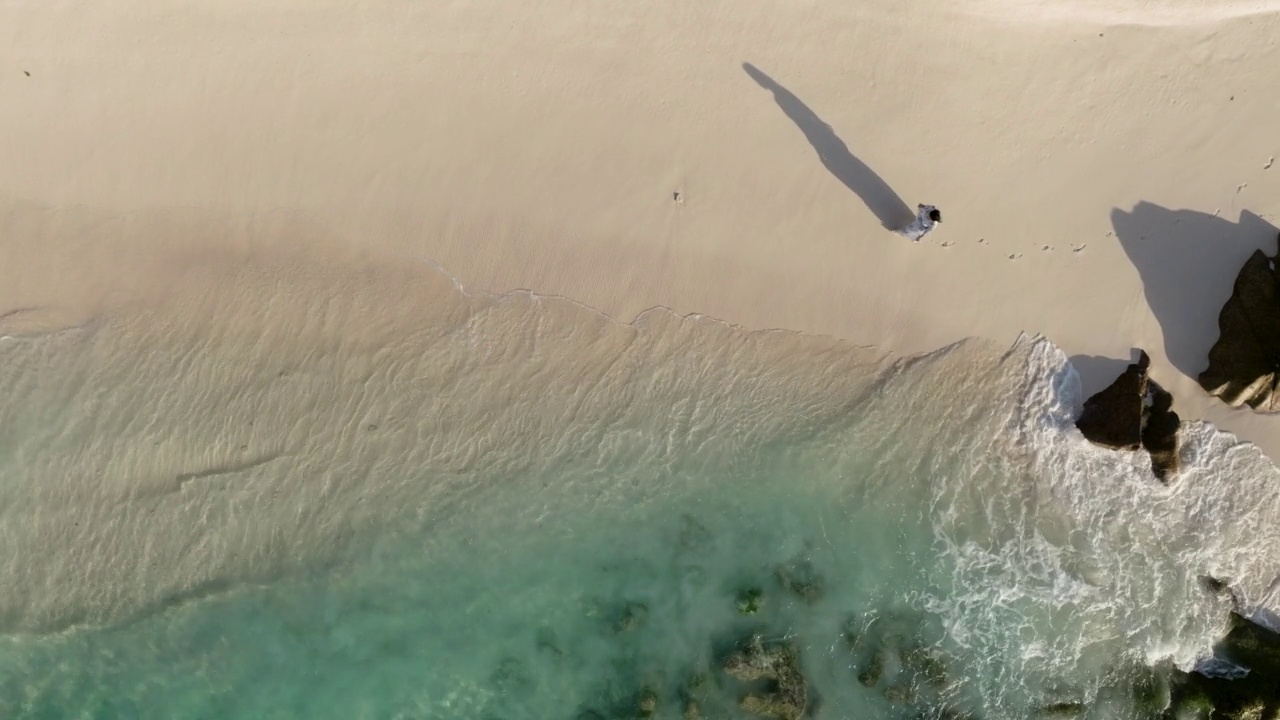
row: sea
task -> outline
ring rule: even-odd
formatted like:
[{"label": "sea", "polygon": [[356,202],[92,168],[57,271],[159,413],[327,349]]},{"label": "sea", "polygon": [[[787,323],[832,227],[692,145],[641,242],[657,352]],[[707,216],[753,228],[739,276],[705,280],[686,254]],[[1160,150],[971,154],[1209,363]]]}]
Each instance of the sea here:
[{"label": "sea", "polygon": [[1264,619],[1280,608],[1280,473],[1255,447],[1200,421],[1183,424],[1182,472],[1167,486],[1154,478],[1146,455],[1094,447],[1073,427],[1083,399],[1078,373],[1050,339],[968,340],[908,358],[822,336],[748,329],[657,308],[623,323],[562,297],[472,292],[422,261],[386,280],[377,270],[308,272],[293,264],[234,267],[218,282],[192,282],[161,303],[126,304],[78,324],[3,335],[0,357],[0,717],[12,719],[221,718],[572,720],[627,718],[746,718],[741,699],[765,690],[723,672],[724,658],[752,639],[793,650],[806,687],[805,718],[1149,718],[1138,688],[1149,668],[1203,664],[1226,626],[1233,599],[1206,591],[1202,576],[1228,581],[1242,610]]}]

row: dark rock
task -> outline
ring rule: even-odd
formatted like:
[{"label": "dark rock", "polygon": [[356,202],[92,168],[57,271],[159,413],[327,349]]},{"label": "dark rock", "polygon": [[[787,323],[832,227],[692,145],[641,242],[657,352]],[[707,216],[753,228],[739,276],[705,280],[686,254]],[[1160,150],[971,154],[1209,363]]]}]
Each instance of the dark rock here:
[{"label": "dark rock", "polygon": [[636,705],[639,717],[644,718],[649,718],[654,717],[657,711],[658,703],[659,698],[657,692],[651,688],[645,688],[640,693],[636,701]]},{"label": "dark rock", "polygon": [[915,681],[924,683],[936,689],[942,689],[948,685],[948,676],[946,663],[932,651],[922,646],[913,646],[901,653],[903,668],[912,675]]},{"label": "dark rock", "polygon": [[532,686],[533,681],[523,663],[515,658],[508,657],[500,661],[490,676],[490,682],[501,694],[508,695],[527,691]]},{"label": "dark rock", "polygon": [[878,684],[884,674],[885,658],[885,653],[881,650],[877,650],[872,656],[866,668],[859,673],[858,678],[859,683],[866,687],[873,687]]},{"label": "dark rock", "polygon": [[1174,693],[1169,712],[1165,713],[1165,717],[1170,718],[1190,717],[1195,718],[1209,718],[1214,710],[1214,703],[1205,688],[1196,684],[1184,684],[1190,677],[1183,675],[1178,678],[1183,682],[1175,687]]},{"label": "dark rock", "polygon": [[[846,620],[844,634],[851,656],[851,661],[858,683],[869,690],[878,690],[884,699],[895,705],[908,705],[918,709],[929,708],[928,718],[965,717],[955,704],[958,687],[954,687],[951,681],[946,653],[941,648],[942,630],[925,615],[913,610],[885,608]],[[942,714],[944,708],[951,708],[952,715]]]},{"label": "dark rock", "polygon": [[808,603],[812,604],[820,600],[823,594],[823,581],[809,561],[802,561],[778,567],[776,573],[778,580],[783,587]]},{"label": "dark rock", "polygon": [[705,699],[706,695],[712,688],[712,678],[708,672],[702,671],[691,672],[686,681],[683,690],[682,695],[686,700],[691,702],[697,699]]},{"label": "dark rock", "polygon": [[1154,475],[1164,483],[1180,469],[1178,432],[1180,425],[1180,417],[1172,410],[1173,396],[1152,380],[1148,380],[1148,395],[1151,399],[1147,412],[1141,435],[1142,445],[1150,453]]},{"label": "dark rock", "polygon": [[1080,715],[1084,712],[1084,705],[1079,702],[1060,702],[1042,706],[1039,711],[1039,716],[1047,718],[1061,718],[1076,717]]},{"label": "dark rock", "polygon": [[693,672],[689,677],[686,684],[686,690],[688,694],[695,696],[706,691],[712,680],[706,672]]},{"label": "dark rock", "polygon": [[885,622],[878,614],[866,614],[858,616],[851,616],[845,622],[843,634],[849,650],[857,655],[869,647],[884,645],[886,639],[884,630]]},{"label": "dark rock", "polygon": [[854,664],[859,670],[856,680],[865,687],[872,688],[886,682],[890,688],[903,685],[932,696],[945,690],[949,683],[947,664],[944,656],[937,647],[920,638],[919,620],[895,613],[875,616],[869,622],[850,619],[846,624],[845,637],[850,650],[854,655]]},{"label": "dark rock", "polygon": [[545,653],[557,659],[564,657],[565,653],[561,647],[554,630],[546,627],[538,628],[535,639],[537,649],[541,652]]},{"label": "dark rock", "polygon": [[725,658],[721,664],[722,669],[725,673],[738,680],[745,682],[749,682],[773,676],[777,672],[774,666],[776,659],[775,654],[765,651],[762,638],[758,635],[753,635],[741,644],[740,648]]},{"label": "dark rock", "polygon": [[1146,448],[1151,457],[1153,471],[1157,478],[1165,482],[1180,469],[1178,432],[1181,419],[1172,411],[1173,397],[1148,377],[1150,358],[1141,350],[1138,362],[1131,364],[1110,386],[1088,398],[1076,424],[1086,438],[1094,443],[1115,449],[1132,450]]},{"label": "dark rock", "polygon": [[[1141,662],[1138,656],[1127,654],[1104,668],[1093,691],[1085,717],[1122,717],[1145,720],[1162,718],[1169,707],[1170,695],[1170,677],[1175,668],[1171,659],[1163,659],[1152,665]],[[1104,708],[1119,709],[1123,707],[1130,711],[1125,713],[1105,712],[1099,715],[1097,710]],[[1069,690],[1061,696],[1069,696],[1086,693],[1081,688],[1073,692]]]},{"label": "dark rock", "polygon": [[1171,660],[1159,664],[1155,667],[1137,669],[1129,683],[1129,690],[1136,712],[1142,717],[1157,717],[1171,705],[1171,690],[1168,681],[1173,669]]},{"label": "dark rock", "polygon": [[1087,439],[1097,444],[1116,449],[1133,450],[1140,448],[1149,361],[1147,354],[1141,351],[1139,362],[1132,364],[1108,387],[1090,397],[1084,404],[1082,413],[1076,424]]},{"label": "dark rock", "polygon": [[638,628],[647,620],[649,612],[648,606],[638,602],[627,602],[613,625],[614,633],[624,633]]},{"label": "dark rock", "polygon": [[1203,589],[1214,595],[1220,595],[1231,591],[1228,582],[1208,575],[1198,576],[1198,581]]},{"label": "dark rock", "polygon": [[1215,649],[1215,655],[1249,670],[1247,676],[1231,679],[1174,671],[1169,717],[1198,713],[1207,717],[1206,711],[1211,711],[1212,717],[1233,720],[1280,719],[1280,635],[1232,612],[1230,631]]},{"label": "dark rock", "polygon": [[1227,659],[1271,677],[1276,683],[1276,690],[1280,694],[1280,633],[1253,622],[1234,612],[1231,616],[1231,627],[1219,650]]},{"label": "dark rock", "polygon": [[701,549],[709,545],[712,539],[712,535],[709,530],[692,516],[686,514],[681,517],[681,526],[678,537],[678,543],[681,550],[694,550]]},{"label": "dark rock", "polygon": [[743,698],[740,707],[746,713],[763,717],[791,720],[797,719],[801,716],[802,710],[798,710],[785,699],[776,694],[762,695],[750,694]]},{"label": "dark rock", "polygon": [[678,693],[679,700],[683,705],[684,710],[681,716],[683,720],[700,720],[702,716],[701,711],[701,704],[710,698],[710,692],[713,688],[712,683],[712,678],[709,673],[702,671],[691,672]]},{"label": "dark rock", "polygon": [[737,600],[737,609],[740,614],[747,615],[753,615],[758,612],[763,602],[763,592],[757,588],[751,588],[739,593]]},{"label": "dark rock", "polygon": [[884,696],[891,704],[911,704],[915,699],[915,694],[913,689],[909,684],[899,683],[887,687],[884,692]]},{"label": "dark rock", "polygon": [[1219,337],[1208,353],[1209,366],[1198,376],[1199,383],[1207,391],[1232,406],[1246,404],[1260,412],[1280,412],[1280,399],[1276,393],[1280,367],[1280,284],[1272,259],[1259,249],[1247,260],[1237,277],[1232,294],[1219,313]]},{"label": "dark rock", "polygon": [[845,622],[845,628],[843,634],[849,650],[856,651],[861,647],[864,641],[866,632],[866,628],[855,619],[851,618]]},{"label": "dark rock", "polygon": [[753,635],[721,662],[724,672],[737,680],[748,683],[765,682],[764,689],[747,693],[740,703],[741,709],[750,714],[782,720],[797,720],[804,714],[808,700],[808,687],[801,668],[798,650],[792,643],[771,643],[767,646],[759,635]]}]

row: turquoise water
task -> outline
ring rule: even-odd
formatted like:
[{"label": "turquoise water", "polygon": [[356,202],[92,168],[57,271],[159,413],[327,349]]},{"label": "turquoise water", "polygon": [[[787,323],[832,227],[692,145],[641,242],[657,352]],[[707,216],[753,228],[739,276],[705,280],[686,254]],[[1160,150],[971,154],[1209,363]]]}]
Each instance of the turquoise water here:
[{"label": "turquoise water", "polygon": [[[178,608],[114,629],[8,646],[3,666],[6,697],[29,696],[9,713],[35,717],[311,717],[573,717],[591,707],[608,714],[646,686],[655,687],[675,714],[679,689],[692,673],[714,669],[717,648],[751,630],[800,638],[809,672],[828,702],[848,709],[885,705],[857,684],[840,634],[854,612],[892,607],[914,562],[900,529],[878,522],[882,540],[845,553],[828,544],[848,537],[849,512],[816,493],[779,506],[785,495],[767,492],[764,477],[739,479],[740,495],[688,494],[667,504],[576,518],[549,515],[554,531],[488,529],[495,535],[445,543],[424,554],[421,544],[406,540],[348,571],[264,588],[253,588]],[[825,584],[824,597],[812,605],[778,587],[774,565],[810,562]],[[737,592],[754,585],[764,590],[764,605],[756,616],[741,616],[734,607]],[[621,629],[628,612],[643,615],[634,628]],[[465,538],[466,526],[446,530]]]},{"label": "turquoise water", "polygon": [[[970,341],[924,357],[896,361],[826,339],[747,331],[657,312],[625,327],[563,302],[526,295],[470,299],[451,287],[431,287],[436,304],[420,317],[371,323],[360,290],[317,321],[313,303],[255,319],[227,301],[105,320],[100,326],[1,342],[8,393],[0,534],[6,547],[0,612],[0,716],[8,718],[636,718],[643,695],[656,695],[655,717],[682,717],[694,700],[702,717],[747,717],[736,706],[750,688],[720,671],[722,658],[750,634],[797,647],[813,718],[1028,717],[1048,703],[1082,702],[1081,717],[1138,718],[1128,690],[1141,666],[1169,658],[1187,667],[1203,654],[1227,617],[1223,602],[1198,590],[1197,574],[1230,577],[1256,608],[1271,608],[1280,508],[1276,471],[1253,449],[1203,424],[1187,427],[1183,477],[1169,489],[1156,482],[1142,456],[1093,449],[1070,425],[1080,399],[1074,372],[1048,341],[1024,339],[1010,350]],[[737,609],[748,589],[763,598],[754,615]]]}]

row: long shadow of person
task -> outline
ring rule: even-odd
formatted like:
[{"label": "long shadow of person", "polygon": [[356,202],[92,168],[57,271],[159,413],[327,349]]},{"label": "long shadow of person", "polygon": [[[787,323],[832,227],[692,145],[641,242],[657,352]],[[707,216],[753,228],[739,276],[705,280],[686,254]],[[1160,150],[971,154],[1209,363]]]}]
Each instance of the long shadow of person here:
[{"label": "long shadow of person", "polygon": [[913,220],[916,214],[877,173],[852,154],[845,143],[834,133],[833,129],[792,93],[750,63],[743,63],[742,68],[759,85],[772,93],[775,101],[782,110],[802,132],[828,171],[858,196],[878,218],[883,226],[889,229],[901,228]]},{"label": "long shadow of person", "polygon": [[1253,213],[1244,210],[1236,223],[1212,214],[1189,210],[1173,210],[1141,201],[1129,212],[1114,208],[1111,218],[1117,238],[1142,279],[1146,299],[1162,330],[1167,358],[1178,370],[1194,379],[1208,366],[1208,353],[1218,336],[1218,315],[1232,293],[1235,279],[1244,263],[1254,251],[1260,249],[1270,255],[1277,251],[1277,228]]}]

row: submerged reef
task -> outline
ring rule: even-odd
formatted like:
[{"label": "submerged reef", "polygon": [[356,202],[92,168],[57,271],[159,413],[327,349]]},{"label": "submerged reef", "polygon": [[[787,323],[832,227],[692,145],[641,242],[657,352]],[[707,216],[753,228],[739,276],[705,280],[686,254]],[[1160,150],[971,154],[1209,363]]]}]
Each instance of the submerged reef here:
[{"label": "submerged reef", "polygon": [[776,567],[776,576],[781,586],[799,598],[810,604],[818,602],[824,594],[824,581],[809,560],[800,560]]},{"label": "submerged reef", "polygon": [[1109,386],[1088,399],[1076,424],[1087,439],[1096,444],[1116,449],[1131,450],[1145,448],[1151,456],[1153,472],[1159,480],[1167,482],[1180,468],[1178,434],[1180,419],[1172,409],[1173,397],[1148,376],[1150,357],[1141,349],[1138,362],[1132,364]]},{"label": "submerged reef", "polygon": [[763,591],[758,588],[753,587],[740,592],[737,599],[737,609],[740,614],[745,615],[754,615],[759,611],[764,601]]},{"label": "submerged reef", "polygon": [[[615,647],[600,685],[588,695],[587,704],[570,710],[575,720],[681,719],[749,717],[784,720],[824,716],[818,684],[834,681],[845,686],[837,691],[861,694],[880,717],[912,717],[945,720],[981,720],[988,712],[969,692],[958,662],[941,648],[945,632],[929,613],[907,606],[865,608],[829,630],[829,637],[799,639],[793,630],[797,622],[822,609],[811,604],[822,599],[823,575],[809,558],[793,558],[779,564],[755,564],[755,570],[718,590],[723,603],[711,632],[678,644],[685,649],[673,658],[670,643],[638,652],[664,624],[663,616],[675,608],[654,599],[616,598],[611,608],[589,607],[586,616],[600,637]],[[1280,720],[1280,635],[1233,613],[1229,631],[1216,648],[1215,662],[1204,672],[1183,672],[1166,660],[1154,666],[1127,656],[1089,687],[1068,682],[1050,688],[1023,710],[1025,718],[1087,718],[1129,707],[1127,717],[1166,720]],[[501,697],[512,699],[534,689],[536,672],[524,662],[508,657],[499,662],[489,681]],[[544,662],[574,662],[573,649],[545,625],[533,631],[534,657]],[[1126,404],[1142,389],[1145,363],[1138,363],[1121,384]],[[800,602],[763,602],[771,565],[773,581]],[[1207,592],[1223,594],[1233,591],[1229,582],[1205,576],[1198,580]],[[810,657],[807,677],[803,654],[824,647],[833,655]]]},{"label": "submerged reef", "polygon": [[1199,384],[1208,392],[1232,406],[1247,405],[1255,410],[1268,413],[1280,411],[1280,399],[1276,392],[1280,377],[1280,274],[1274,259],[1258,249],[1247,260],[1238,274],[1232,294],[1219,313],[1219,337],[1208,353],[1208,366],[1198,377]]},{"label": "submerged reef", "polygon": [[782,720],[797,720],[803,715],[808,703],[808,689],[806,680],[802,672],[798,648],[792,642],[784,641],[766,643],[759,634],[753,634],[740,643],[740,647],[722,660],[721,667],[726,674],[740,682],[757,684],[741,700],[740,706],[744,711],[757,716]]},{"label": "submerged reef", "polygon": [[878,690],[884,699],[892,705],[909,705],[932,709],[947,718],[969,718],[971,714],[949,704],[952,686],[946,658],[936,647],[921,640],[920,633],[923,617],[895,612],[850,619],[846,624],[844,636],[852,657],[857,682],[869,690]]},{"label": "submerged reef", "polygon": [[649,609],[646,604],[639,602],[627,602],[621,609],[612,625],[613,632],[618,634],[630,632],[642,626],[648,620]]}]

